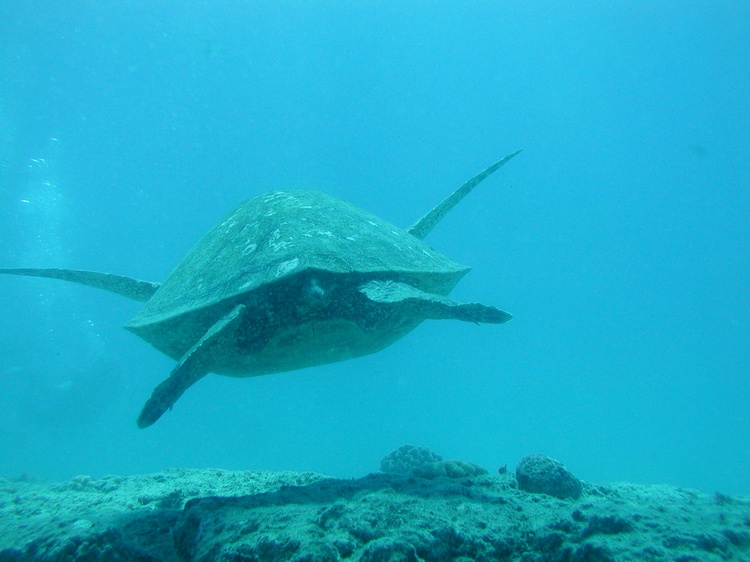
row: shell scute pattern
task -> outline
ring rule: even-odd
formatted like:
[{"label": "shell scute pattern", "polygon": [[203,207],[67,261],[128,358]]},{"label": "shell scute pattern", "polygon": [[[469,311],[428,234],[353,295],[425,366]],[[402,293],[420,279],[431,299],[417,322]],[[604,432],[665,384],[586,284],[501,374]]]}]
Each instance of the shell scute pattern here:
[{"label": "shell scute pattern", "polygon": [[155,295],[128,325],[133,328],[161,322],[196,310],[213,306],[223,301],[310,269],[343,274],[405,274],[423,290],[441,292],[444,286],[453,286],[469,269],[433,250],[423,242],[370,213],[327,194],[314,191],[285,191],[268,193],[251,199],[236,208],[215,228],[209,231],[187,254]]}]

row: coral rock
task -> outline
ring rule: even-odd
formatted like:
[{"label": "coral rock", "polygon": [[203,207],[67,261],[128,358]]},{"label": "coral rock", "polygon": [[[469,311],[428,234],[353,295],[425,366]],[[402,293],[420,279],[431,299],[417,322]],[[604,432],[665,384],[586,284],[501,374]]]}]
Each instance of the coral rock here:
[{"label": "coral rock", "polygon": [[402,446],[385,456],[381,462],[381,472],[406,475],[410,475],[415,470],[432,463],[442,461],[442,457],[425,447],[409,445]]},{"label": "coral rock", "polygon": [[439,477],[458,478],[472,477],[488,473],[487,470],[473,463],[461,461],[438,461],[423,466],[413,470],[413,474],[418,477],[431,479]]},{"label": "coral rock", "polygon": [[577,478],[558,461],[542,454],[533,454],[525,457],[521,460],[516,470],[516,478],[520,489],[528,492],[545,494],[562,499],[576,499],[580,497],[583,487],[581,481]]}]

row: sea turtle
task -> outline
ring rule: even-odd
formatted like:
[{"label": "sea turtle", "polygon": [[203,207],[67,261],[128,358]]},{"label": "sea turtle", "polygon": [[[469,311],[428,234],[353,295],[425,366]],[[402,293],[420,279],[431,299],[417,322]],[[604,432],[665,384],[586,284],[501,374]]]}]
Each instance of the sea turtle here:
[{"label": "sea turtle", "polygon": [[479,323],[505,323],[512,315],[493,307],[475,303],[459,303],[446,296],[469,269],[433,250],[421,240],[476,185],[521,151],[517,151],[494,163],[459,188],[407,230],[403,230],[351,204],[319,191],[277,191],[259,195],[239,205],[197,242],[162,284],[105,273],[66,269],[0,269],[0,273],[56,278],[107,290],[147,303],[125,327],[178,362],[166,380],[156,387],[137,420],[139,427],[149,427],[171,408],[186,389],[210,372],[237,377],[256,376],[334,362],[373,353],[394,343],[426,319],[455,319]]}]

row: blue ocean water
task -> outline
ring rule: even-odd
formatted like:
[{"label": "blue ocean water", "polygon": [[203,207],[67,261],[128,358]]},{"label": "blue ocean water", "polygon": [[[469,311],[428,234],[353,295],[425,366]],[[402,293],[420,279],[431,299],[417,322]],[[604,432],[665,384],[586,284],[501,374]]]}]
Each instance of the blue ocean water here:
[{"label": "blue ocean water", "polygon": [[120,327],[136,313],[140,304],[92,289],[49,280],[0,278],[0,475],[67,479],[73,475],[148,472],[176,466],[311,471],[354,477],[376,470],[383,455],[405,443],[428,446],[444,456],[476,462],[492,471],[535,451],[557,458],[583,480],[667,483],[732,494],[750,492],[750,43],[750,5],[743,2],[302,2],[49,2],[4,0],[0,13],[0,266],[89,268],[160,282],[196,240],[237,203],[268,190],[294,187],[326,190],[404,227],[411,224],[453,189],[494,160],[520,147],[525,151],[481,185],[428,236],[427,243],[473,270],[451,294],[458,299],[493,304],[515,314],[512,323],[496,327],[432,320],[381,353],[351,361],[249,380],[209,376],[192,387],[154,427],[139,431],[134,423],[143,403],[174,363]]}]

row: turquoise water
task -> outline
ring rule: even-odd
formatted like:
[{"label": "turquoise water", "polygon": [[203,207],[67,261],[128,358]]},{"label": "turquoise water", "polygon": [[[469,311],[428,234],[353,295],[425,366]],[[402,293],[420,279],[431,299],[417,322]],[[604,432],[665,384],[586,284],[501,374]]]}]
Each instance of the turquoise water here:
[{"label": "turquoise water", "polygon": [[451,294],[457,299],[491,304],[513,313],[514,321],[498,327],[432,320],[381,353],[352,361],[249,380],[208,376],[185,394],[170,413],[146,431],[134,425],[143,403],[174,364],[122,328],[140,305],[113,295],[52,280],[0,278],[0,474],[66,479],[78,474],[143,473],[173,466],[315,471],[355,477],[378,469],[381,457],[403,443],[415,443],[495,470],[537,450],[559,459],[583,480],[669,483],[729,494],[750,493],[750,291],[750,46],[750,8],[744,3],[629,3],[367,2],[256,2],[62,3],[5,1],[0,8],[0,267],[72,267],[162,281],[192,244],[235,204],[265,191],[284,187],[323,189],[406,228],[470,176],[516,148],[525,151],[484,183],[427,236],[427,243],[473,270]]}]

